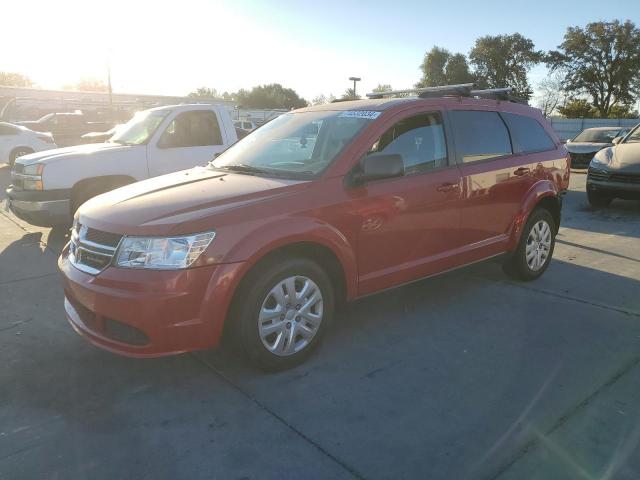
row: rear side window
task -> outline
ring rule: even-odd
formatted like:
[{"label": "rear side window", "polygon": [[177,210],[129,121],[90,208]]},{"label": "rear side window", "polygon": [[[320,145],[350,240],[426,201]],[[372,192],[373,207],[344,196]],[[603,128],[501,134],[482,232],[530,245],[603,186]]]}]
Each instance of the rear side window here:
[{"label": "rear side window", "polygon": [[511,133],[515,152],[524,153],[542,151],[555,149],[555,143],[536,119],[520,115],[508,113],[501,113]]},{"label": "rear side window", "polygon": [[406,174],[418,173],[438,168],[446,165],[447,157],[446,143],[440,113],[428,113],[404,119],[395,124],[388,130],[373,144],[368,153],[400,154],[403,158]]},{"label": "rear side window", "polygon": [[459,160],[465,163],[490,159],[512,154],[511,144],[508,131],[503,121],[496,112],[480,111],[451,111],[450,116],[452,123],[456,149]]}]

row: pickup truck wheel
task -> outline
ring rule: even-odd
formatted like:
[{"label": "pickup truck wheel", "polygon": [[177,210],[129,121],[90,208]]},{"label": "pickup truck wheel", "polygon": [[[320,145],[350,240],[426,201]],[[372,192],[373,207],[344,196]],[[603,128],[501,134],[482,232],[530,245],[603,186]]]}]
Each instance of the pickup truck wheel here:
[{"label": "pickup truck wheel", "polygon": [[547,268],[551,260],[554,251],[556,226],[552,214],[544,208],[538,208],[533,211],[523,229],[517,248],[506,260],[503,266],[505,272],[513,278],[525,281],[531,281],[541,276]]},{"label": "pickup truck wheel", "polygon": [[18,157],[29,154],[34,152],[34,150],[30,148],[26,147],[17,147],[10,153],[9,160],[9,165],[12,166],[15,164],[15,161]]},{"label": "pickup truck wheel", "polygon": [[235,319],[236,335],[243,349],[253,364],[264,371],[278,371],[293,367],[303,362],[319,344],[332,319],[334,308],[334,292],[329,277],[321,267],[313,261],[301,257],[285,258],[262,267],[248,277],[244,289],[240,294],[241,304],[237,310],[238,315]]},{"label": "pickup truck wheel", "polygon": [[596,192],[592,190],[587,189],[587,198],[590,205],[595,208],[606,207],[612,202],[613,198],[611,195],[600,193],[602,192]]},{"label": "pickup truck wheel", "polygon": [[128,183],[120,181],[106,181],[98,181],[84,184],[80,186],[73,192],[71,202],[71,213],[73,217],[78,209],[83,203],[96,196],[110,191],[125,185]]}]

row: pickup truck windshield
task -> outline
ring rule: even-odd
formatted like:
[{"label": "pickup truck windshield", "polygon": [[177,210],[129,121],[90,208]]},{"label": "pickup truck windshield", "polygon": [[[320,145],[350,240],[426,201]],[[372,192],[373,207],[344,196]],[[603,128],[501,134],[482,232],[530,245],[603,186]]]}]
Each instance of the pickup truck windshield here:
[{"label": "pickup truck windshield", "polygon": [[139,145],[147,142],[156,130],[165,117],[170,113],[170,110],[151,110],[137,113],[131,120],[118,129],[118,132],[108,141],[112,143],[118,143],[126,145]]},{"label": "pickup truck windshield", "polygon": [[310,178],[322,172],[367,124],[378,116],[380,112],[348,111],[321,111],[284,114],[256,130],[227,150],[210,163],[211,168],[230,170],[243,173],[267,176],[271,175],[295,178]]}]

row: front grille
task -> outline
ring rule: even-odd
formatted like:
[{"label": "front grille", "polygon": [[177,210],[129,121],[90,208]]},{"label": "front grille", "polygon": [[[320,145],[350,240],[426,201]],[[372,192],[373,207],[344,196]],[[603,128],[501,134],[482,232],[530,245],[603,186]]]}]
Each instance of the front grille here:
[{"label": "front grille", "polygon": [[589,169],[588,176],[590,180],[601,181],[605,181],[619,183],[625,183],[640,184],[640,173],[612,173],[593,169]]},{"label": "front grille", "polygon": [[602,181],[607,181],[608,179],[608,175],[606,172],[598,170],[591,169],[588,171],[588,175],[589,179],[593,180]]},{"label": "front grille", "polygon": [[19,163],[15,163],[13,167],[13,172],[17,174],[22,174],[24,169],[24,165]]},{"label": "front grille", "polygon": [[572,165],[582,165],[589,164],[594,156],[596,152],[592,152],[588,153],[570,153],[570,154]]},{"label": "front grille", "polygon": [[72,264],[81,270],[94,275],[99,273],[111,264],[122,236],[122,235],[102,231],[91,228],[84,225],[76,224],[73,229],[71,235],[70,254],[69,258]]}]

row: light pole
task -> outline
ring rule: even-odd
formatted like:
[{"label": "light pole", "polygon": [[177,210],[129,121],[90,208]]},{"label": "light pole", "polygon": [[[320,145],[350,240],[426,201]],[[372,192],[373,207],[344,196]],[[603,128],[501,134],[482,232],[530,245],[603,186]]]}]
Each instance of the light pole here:
[{"label": "light pole", "polygon": [[350,79],[348,80],[353,81],[353,93],[354,101],[357,97],[356,90],[356,82],[361,81],[361,79],[362,78],[353,76],[348,78]]}]

